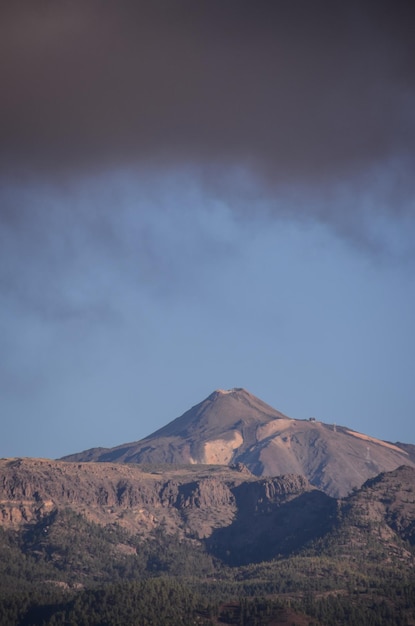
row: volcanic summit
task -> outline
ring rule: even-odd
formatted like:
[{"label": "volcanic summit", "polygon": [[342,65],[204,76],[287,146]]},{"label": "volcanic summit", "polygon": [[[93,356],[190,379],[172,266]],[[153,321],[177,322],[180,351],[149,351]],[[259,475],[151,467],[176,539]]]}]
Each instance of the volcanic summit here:
[{"label": "volcanic summit", "polygon": [[316,487],[335,497],[345,496],[352,488],[361,486],[367,479],[385,471],[390,471],[402,465],[415,465],[415,446],[386,442],[344,427],[321,422],[315,419],[301,420],[288,417],[241,387],[228,390],[216,390],[200,403],[149,436],[139,441],[125,444],[109,449],[95,448],[65,457],[65,461],[85,461],[151,464],[203,464],[224,465],[243,464],[254,474],[260,476],[275,476],[289,473],[303,475]]}]

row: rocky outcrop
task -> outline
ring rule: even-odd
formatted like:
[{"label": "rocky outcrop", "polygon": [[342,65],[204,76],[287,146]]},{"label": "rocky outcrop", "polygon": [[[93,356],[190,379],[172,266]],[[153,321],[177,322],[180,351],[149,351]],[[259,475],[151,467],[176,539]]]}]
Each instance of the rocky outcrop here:
[{"label": "rocky outcrop", "polygon": [[378,540],[385,540],[390,541],[391,537],[397,536],[415,546],[415,471],[411,467],[403,466],[391,472],[384,473],[366,482],[360,490],[348,498],[345,502],[348,515],[353,518],[355,526],[369,530],[373,536],[377,536]]},{"label": "rocky outcrop", "polygon": [[110,528],[120,527],[140,541],[153,538],[160,532],[165,536],[174,536],[174,541],[204,544],[209,552],[233,566],[271,559],[279,555],[290,555],[320,541],[347,555],[352,548],[363,553],[371,541],[389,558],[412,560],[409,544],[415,544],[415,468],[402,467],[367,481],[362,488],[343,500],[337,500],[311,486],[303,476],[293,474],[264,478],[247,474],[240,465],[236,468],[192,465],[184,467],[160,466],[142,467],[130,464],[70,463],[36,459],[0,460],[0,525],[4,528],[36,535],[36,529],[43,531],[69,511],[88,521]]},{"label": "rocky outcrop", "polygon": [[165,531],[200,538],[209,536],[215,528],[231,524],[239,509],[246,506],[264,508],[282,498],[293,497],[311,488],[305,478],[292,476],[263,480],[245,472],[239,468],[189,466],[181,469],[165,468],[161,470],[156,468],[145,470],[139,466],[106,464],[68,463],[37,459],[0,460],[1,481],[0,486],[0,519],[3,526],[17,528],[24,524],[39,520],[54,509],[70,508],[84,515],[87,519],[104,525],[117,523],[130,531],[146,535],[162,524]]}]

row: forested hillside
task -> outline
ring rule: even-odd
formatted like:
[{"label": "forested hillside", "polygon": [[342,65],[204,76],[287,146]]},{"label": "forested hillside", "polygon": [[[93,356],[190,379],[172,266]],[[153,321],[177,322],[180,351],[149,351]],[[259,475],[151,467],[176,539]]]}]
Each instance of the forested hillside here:
[{"label": "forested hillside", "polygon": [[[101,463],[98,474],[89,473],[87,490],[76,467],[78,490],[71,488],[73,476],[63,471],[63,465],[40,462],[11,462],[8,476],[3,476],[1,512],[4,525],[0,531],[0,624],[6,626],[67,626],[211,624],[325,626],[355,626],[370,625],[413,626],[415,622],[415,476],[413,468],[403,467],[372,479],[346,499],[336,500],[310,487],[302,477],[255,478],[240,468],[177,468],[174,481],[156,468],[137,469],[144,482],[126,482],[125,465],[121,470],[125,489],[119,491],[119,510],[109,494],[118,469]],[[144,527],[132,524],[129,498],[140,500],[140,519],[154,518],[153,523]],[[110,468],[106,492],[102,491],[104,470]],[[163,505],[156,499],[156,493],[163,494]],[[51,482],[51,470],[57,474],[56,483]]]}]

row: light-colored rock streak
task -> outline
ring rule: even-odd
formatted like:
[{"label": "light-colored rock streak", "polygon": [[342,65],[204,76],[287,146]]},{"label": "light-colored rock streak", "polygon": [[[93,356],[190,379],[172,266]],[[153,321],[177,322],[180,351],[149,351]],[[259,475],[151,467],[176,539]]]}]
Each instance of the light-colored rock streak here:
[{"label": "light-colored rock streak", "polygon": [[205,442],[203,448],[203,462],[209,464],[228,464],[232,459],[234,450],[240,447],[243,442],[243,437],[239,431],[233,431],[230,438],[222,439],[222,438]]},{"label": "light-colored rock streak", "polygon": [[273,435],[277,436],[288,429],[293,428],[293,424],[295,427],[295,421],[289,418],[279,418],[259,427],[258,428],[256,433],[257,441],[261,441]]},{"label": "light-colored rock streak", "polygon": [[408,456],[408,453],[404,450],[392,444],[357,432],[349,430],[345,431],[350,435],[363,440],[374,443],[381,446],[386,447]]}]

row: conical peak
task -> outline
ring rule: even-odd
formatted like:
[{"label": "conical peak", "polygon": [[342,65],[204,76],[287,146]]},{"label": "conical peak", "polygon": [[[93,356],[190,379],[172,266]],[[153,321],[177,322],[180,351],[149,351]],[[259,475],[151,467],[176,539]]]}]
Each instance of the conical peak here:
[{"label": "conical peak", "polygon": [[195,417],[199,424],[201,419],[204,422],[216,422],[223,427],[226,425],[230,426],[242,422],[258,423],[272,419],[287,417],[242,387],[236,387],[228,390],[218,389],[211,394],[202,402],[194,407],[191,411],[193,424]]},{"label": "conical peak", "polygon": [[235,400],[238,404],[241,402],[247,405],[253,405],[256,407],[266,407],[274,412],[274,408],[268,405],[259,398],[242,387],[235,387],[227,390],[217,389],[211,394],[198,406],[202,406],[206,403],[215,403],[219,402],[221,404],[230,402],[235,404]]},{"label": "conical peak", "polygon": [[210,437],[221,436],[231,428],[240,428],[242,424],[253,423],[259,424],[285,416],[243,388],[233,388],[228,390],[217,389],[204,400],[187,411],[182,415],[154,433],[149,437],[160,436],[166,436],[197,437],[201,438],[206,437],[208,432]]}]

